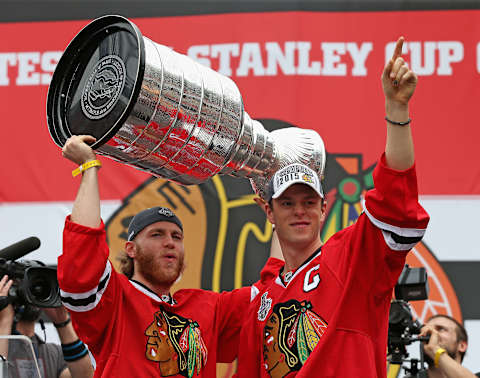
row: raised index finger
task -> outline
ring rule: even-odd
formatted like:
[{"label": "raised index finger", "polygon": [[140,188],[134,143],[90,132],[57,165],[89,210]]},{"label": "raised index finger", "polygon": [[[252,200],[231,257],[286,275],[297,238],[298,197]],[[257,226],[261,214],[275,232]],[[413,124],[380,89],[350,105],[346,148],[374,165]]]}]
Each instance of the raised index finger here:
[{"label": "raised index finger", "polygon": [[404,37],[402,35],[397,41],[394,52],[392,57],[392,61],[394,61],[399,57],[402,55],[402,49],[404,41]]}]

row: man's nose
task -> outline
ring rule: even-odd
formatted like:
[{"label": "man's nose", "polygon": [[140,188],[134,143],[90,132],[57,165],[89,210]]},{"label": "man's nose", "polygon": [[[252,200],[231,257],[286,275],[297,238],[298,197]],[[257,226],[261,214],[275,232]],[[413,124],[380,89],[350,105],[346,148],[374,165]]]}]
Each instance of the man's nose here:
[{"label": "man's nose", "polygon": [[295,214],[300,215],[304,214],[305,212],[305,208],[302,203],[296,203],[294,206],[294,210]]},{"label": "man's nose", "polygon": [[165,246],[169,248],[174,248],[175,244],[172,235],[166,234],[163,241]]}]

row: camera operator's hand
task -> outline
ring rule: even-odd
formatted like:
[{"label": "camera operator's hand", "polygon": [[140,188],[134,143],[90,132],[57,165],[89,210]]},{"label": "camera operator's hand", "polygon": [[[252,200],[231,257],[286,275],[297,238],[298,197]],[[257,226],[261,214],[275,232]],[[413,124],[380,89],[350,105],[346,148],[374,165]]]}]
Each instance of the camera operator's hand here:
[{"label": "camera operator's hand", "polygon": [[[10,335],[14,318],[14,311],[13,306],[9,303],[8,296],[9,290],[12,285],[13,281],[9,279],[8,275],[4,275],[0,281],[0,302],[2,302],[2,308],[0,308],[0,335]],[[8,340],[2,339],[0,342],[0,353],[4,358],[8,358]]]},{"label": "camera operator's hand", "polygon": [[96,155],[90,145],[96,141],[95,137],[88,135],[74,135],[67,140],[62,150],[62,155],[71,161],[79,165],[83,164],[89,161],[96,159]]},{"label": "camera operator's hand", "polygon": [[62,307],[48,308],[44,308],[42,309],[44,312],[48,317],[54,324],[58,324],[66,322],[69,318],[69,316],[68,311],[64,308],[66,307],[60,306]]},{"label": "camera operator's hand", "polygon": [[[13,322],[14,314],[14,310],[8,299],[9,290],[13,283],[13,281],[9,279],[7,275],[4,275],[0,281],[0,325],[3,332],[3,326],[10,328]],[[8,334],[11,332],[9,330]]]},{"label": "camera operator's hand", "polygon": [[424,350],[427,355],[433,360],[435,356],[435,354],[438,349],[443,347],[440,343],[440,339],[439,332],[433,328],[434,327],[428,325],[424,325],[421,330],[421,332],[418,337],[421,337],[430,336],[428,343],[424,343]]},{"label": "camera operator's hand", "polygon": [[[0,335],[10,335],[12,330],[12,326],[14,319],[14,310],[12,304],[9,302],[8,297],[9,290],[12,285],[13,281],[9,279],[7,275],[4,275],[0,281],[0,302],[2,307],[0,309]],[[8,340],[4,339],[0,339],[0,353],[4,358],[8,358]]]},{"label": "camera operator's hand", "polygon": [[81,352],[82,353],[86,353],[81,357],[77,359],[71,360],[66,359],[68,368],[68,373],[62,373],[59,377],[72,377],[74,378],[79,377],[84,378],[89,377],[93,377],[94,370],[88,353],[85,345],[81,342],[72,325],[68,311],[64,306],[51,308],[44,308],[42,309],[54,324],[61,342],[62,346],[75,344],[75,353]]}]

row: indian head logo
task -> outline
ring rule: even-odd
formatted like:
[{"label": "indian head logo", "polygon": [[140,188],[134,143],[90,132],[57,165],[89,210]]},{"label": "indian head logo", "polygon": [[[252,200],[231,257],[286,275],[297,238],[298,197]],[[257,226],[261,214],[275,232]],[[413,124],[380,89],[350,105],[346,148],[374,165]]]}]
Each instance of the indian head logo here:
[{"label": "indian head logo", "polygon": [[191,378],[195,372],[199,375],[202,367],[206,364],[208,352],[205,344],[202,338],[199,325],[195,321],[161,310],[154,314],[154,318],[152,322],[145,331],[147,338],[145,355],[148,360],[159,363],[159,369],[161,377],[166,377],[179,374]]},{"label": "indian head logo", "polygon": [[292,371],[298,371],[303,365],[322,337],[327,327],[327,323],[313,311],[311,303],[308,301],[289,300],[288,302],[276,304],[264,327],[263,344],[263,356],[264,366],[270,376],[275,378],[284,377]]},{"label": "indian head logo", "polygon": [[[174,285],[173,292],[181,288],[201,288],[216,291],[229,290],[252,284],[259,279],[260,272],[269,256],[272,229],[263,212],[253,201],[254,195],[248,180],[218,175],[202,185],[181,186],[163,179],[151,178],[147,180],[124,200],[122,206],[105,222],[110,249],[110,260],[118,269],[117,254],[124,249],[129,222],[136,213],[148,207],[163,206],[171,208],[183,222],[185,234],[185,255],[186,267],[182,279]],[[362,211],[361,196],[367,190],[373,187],[372,173],[374,165],[364,168],[361,154],[327,154],[326,177],[323,185],[327,201],[327,217],[322,229],[322,238],[325,242],[334,233],[352,224]],[[423,266],[427,268],[430,289],[429,300],[412,302],[413,313],[422,322],[435,313],[446,314],[462,320],[461,310],[454,290],[446,274],[424,242],[419,242],[407,257],[407,263],[412,267]],[[262,124],[270,131],[278,128],[294,126],[283,121],[263,119]],[[217,377],[231,377],[234,370],[230,365],[217,371]],[[268,298],[265,299],[264,311],[268,307]],[[261,316],[268,316],[263,310]]]}]

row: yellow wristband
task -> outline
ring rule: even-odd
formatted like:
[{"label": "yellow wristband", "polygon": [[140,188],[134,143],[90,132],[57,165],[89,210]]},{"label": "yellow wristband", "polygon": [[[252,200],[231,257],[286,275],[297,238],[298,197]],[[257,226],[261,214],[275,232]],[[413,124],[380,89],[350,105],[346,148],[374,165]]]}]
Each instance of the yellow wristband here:
[{"label": "yellow wristband", "polygon": [[439,347],[436,351],[435,353],[434,360],[434,366],[437,367],[439,366],[439,359],[442,354],[446,352],[447,351],[443,348]]},{"label": "yellow wristband", "polygon": [[97,167],[101,167],[101,162],[98,160],[91,160],[79,166],[79,167],[72,171],[72,176],[74,177],[92,167],[99,166]]}]

